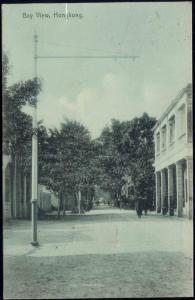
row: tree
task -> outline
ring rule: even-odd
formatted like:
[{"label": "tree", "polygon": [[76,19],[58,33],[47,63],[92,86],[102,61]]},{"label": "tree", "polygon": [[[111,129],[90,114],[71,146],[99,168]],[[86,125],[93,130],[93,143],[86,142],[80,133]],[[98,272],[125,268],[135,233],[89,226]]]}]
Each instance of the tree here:
[{"label": "tree", "polygon": [[3,128],[3,154],[7,155],[11,155],[13,160],[12,168],[13,190],[13,198],[15,203],[21,204],[22,199],[21,192],[23,188],[21,182],[26,183],[27,174],[29,174],[31,169],[32,129],[32,118],[28,115],[22,111],[22,107],[27,104],[34,105],[36,102],[37,96],[41,89],[41,85],[40,81],[36,78],[25,81],[18,82],[12,85],[8,85],[7,77],[9,74],[10,69],[8,57],[4,52],[3,54],[2,61],[3,89],[2,94],[3,98],[2,113],[3,118],[2,122]]},{"label": "tree", "polygon": [[105,177],[103,185],[102,184],[103,189],[108,190],[117,201],[121,198],[121,191],[124,184],[126,183],[124,178],[131,176],[132,179],[131,186],[133,183],[134,187],[135,195],[141,194],[142,197],[146,197],[147,205],[151,205],[151,200],[153,196],[154,180],[153,174],[154,170],[152,164],[153,163],[154,151],[153,134],[152,129],[156,121],[155,119],[150,117],[145,113],[139,118],[135,118],[131,121],[121,122],[117,120],[112,120],[111,126],[110,128],[106,127],[101,134],[100,139],[102,142],[105,155],[109,155],[109,157],[104,163],[104,169]]},{"label": "tree", "polygon": [[134,120],[133,127],[134,134],[140,136],[136,139],[136,144],[137,150],[135,154],[135,160],[131,164],[131,172],[134,185],[135,189],[135,194],[138,196],[142,196],[145,200],[145,206],[148,208],[152,208],[153,194],[155,184],[154,179],[154,169],[153,165],[154,157],[154,148],[153,133],[152,129],[156,123],[156,119],[149,117],[145,112],[141,118]]},{"label": "tree", "polygon": [[31,139],[32,129],[32,118],[28,115],[22,112],[22,107],[27,104],[34,105],[37,98],[37,96],[41,89],[41,84],[36,78],[24,82],[22,81],[11,86],[7,86],[7,76],[10,68],[9,67],[8,58],[6,54],[3,54],[3,117],[3,136],[4,150],[7,151],[8,141],[11,145],[13,155],[14,154],[21,153],[22,155],[26,155],[25,149],[27,145]]},{"label": "tree", "polygon": [[[123,122],[113,119],[110,127],[105,127],[98,139],[92,140],[88,131],[82,124],[72,121],[68,121],[61,124],[60,130],[56,129],[50,129],[47,131],[42,122],[39,122],[38,134],[39,136],[39,183],[43,184],[58,195],[60,200],[59,207],[64,203],[66,195],[73,193],[75,200],[71,200],[77,207],[79,191],[82,195],[82,206],[86,209],[91,205],[96,185],[99,185],[102,189],[111,193],[112,197],[118,201],[121,197],[121,191],[125,182],[124,178],[131,176],[136,196],[140,193],[147,198],[147,204],[150,200],[154,183],[152,162],[154,154],[153,135],[152,129],[155,123],[155,119],[144,114],[139,118],[135,118],[130,121]],[[35,105],[37,96],[41,89],[41,83],[37,78],[23,82],[20,82],[11,86],[7,86],[7,75],[9,71],[8,57],[4,54],[3,59],[3,139],[6,150],[7,146],[7,139],[11,142],[12,153],[15,158],[15,160],[22,156],[20,163],[25,172],[30,168],[31,160],[31,153],[32,121],[31,117],[22,112],[22,106],[26,104]]]},{"label": "tree", "polygon": [[[77,122],[73,121],[67,121],[66,123],[62,123],[60,130],[55,129],[51,130],[50,128],[48,136],[46,136],[45,143],[41,146],[40,157],[40,181],[59,196],[60,200],[58,213],[60,213],[60,207],[68,194],[74,194],[73,206],[73,210],[77,211],[78,197],[80,191],[86,201],[90,200],[93,195],[93,191],[98,175],[97,159],[99,147],[96,143],[92,141],[88,130],[84,126]],[[82,204],[86,208],[85,200]]]}]

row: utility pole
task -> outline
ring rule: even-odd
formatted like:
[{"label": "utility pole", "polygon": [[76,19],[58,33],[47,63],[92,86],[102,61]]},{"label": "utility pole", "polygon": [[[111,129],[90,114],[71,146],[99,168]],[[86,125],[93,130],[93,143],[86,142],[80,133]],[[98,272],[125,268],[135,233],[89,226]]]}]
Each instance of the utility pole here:
[{"label": "utility pole", "polygon": [[[33,123],[32,146],[32,184],[31,203],[32,225],[32,240],[31,244],[34,246],[39,246],[39,244],[37,238],[37,212],[38,190],[38,139],[37,135],[38,131],[37,122],[37,98],[34,104],[33,119]],[[37,50],[38,40],[38,36],[35,32],[34,37],[34,69],[36,81],[38,79],[37,76],[37,60],[40,59],[96,59],[128,59],[130,58],[134,60],[140,56],[138,56],[132,55],[134,56],[124,55],[110,55],[112,56],[104,55],[102,56],[98,55],[87,55],[79,56],[81,55],[73,56],[66,55],[64,56],[38,56]],[[81,212],[81,192],[79,189],[79,215]]]},{"label": "utility pole", "polygon": [[[32,185],[31,200],[31,204],[32,224],[32,240],[31,245],[36,246],[40,245],[39,244],[37,238],[37,206],[38,190],[37,192],[38,184],[38,143],[37,130],[38,132],[37,123],[37,98],[36,100],[33,109],[33,124],[32,145]],[[37,79],[37,58],[38,60],[37,52],[38,36],[35,32],[34,39],[34,70],[36,81]]]}]

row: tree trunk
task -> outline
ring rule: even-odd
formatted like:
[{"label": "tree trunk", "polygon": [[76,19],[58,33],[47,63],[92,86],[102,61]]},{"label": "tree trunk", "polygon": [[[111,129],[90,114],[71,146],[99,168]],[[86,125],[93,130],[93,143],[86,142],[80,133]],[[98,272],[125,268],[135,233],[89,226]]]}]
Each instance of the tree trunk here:
[{"label": "tree trunk", "polygon": [[87,187],[86,198],[86,208],[88,211],[89,205],[89,190]]},{"label": "tree trunk", "polygon": [[76,208],[76,206],[78,210],[78,202],[79,202],[78,199],[78,192],[76,190],[75,194],[76,204],[74,201],[75,207],[73,208]]},{"label": "tree trunk", "polygon": [[66,200],[66,194],[64,193],[62,198],[63,200],[63,215],[67,214],[66,213],[66,206],[65,208]]},{"label": "tree trunk", "polygon": [[79,216],[81,213],[81,192],[79,189],[78,194],[78,206]]},{"label": "tree trunk", "polygon": [[73,207],[71,209],[72,213],[75,213],[75,209],[77,204],[76,205],[77,201],[77,194],[75,191],[72,195],[71,193],[71,197],[72,201],[71,200],[72,204],[71,206]]},{"label": "tree trunk", "polygon": [[58,218],[60,215],[61,201],[61,193],[59,193],[58,200]]},{"label": "tree trunk", "polygon": [[80,200],[79,191],[76,191],[75,194],[76,198],[75,196],[76,200],[76,202],[78,203],[76,203],[77,211],[80,215]]}]

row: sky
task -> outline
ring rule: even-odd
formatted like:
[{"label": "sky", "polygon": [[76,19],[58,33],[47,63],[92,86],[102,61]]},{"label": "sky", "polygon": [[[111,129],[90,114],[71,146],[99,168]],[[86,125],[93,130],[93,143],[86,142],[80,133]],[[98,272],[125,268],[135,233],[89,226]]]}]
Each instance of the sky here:
[{"label": "sky", "polygon": [[[19,81],[34,78],[34,43],[33,36],[36,31],[38,35],[38,56],[53,56],[57,58],[38,58],[38,75],[42,81],[42,91],[38,98],[38,119],[42,119],[47,127],[59,127],[61,122],[67,119],[79,121],[89,129],[93,138],[98,137],[105,126],[110,124],[111,119],[129,120],[142,115],[145,111],[151,116],[159,118],[165,109],[187,83],[192,82],[192,55],[191,2],[162,2],[122,3],[115,3],[21,4],[4,4],[2,8],[2,17],[3,48],[8,55],[11,68],[8,80],[10,85]],[[139,56],[135,59],[129,58],[59,58],[61,56],[71,56]],[[31,114],[31,109],[24,106],[23,111]],[[68,19],[60,16],[67,13],[72,15]]]}]

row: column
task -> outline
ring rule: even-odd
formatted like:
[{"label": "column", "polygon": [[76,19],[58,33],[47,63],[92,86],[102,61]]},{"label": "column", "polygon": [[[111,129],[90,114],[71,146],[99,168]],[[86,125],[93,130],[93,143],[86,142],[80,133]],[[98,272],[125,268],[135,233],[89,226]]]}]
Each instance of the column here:
[{"label": "column", "polygon": [[156,212],[159,213],[161,212],[161,195],[160,180],[160,173],[158,172],[155,173],[156,187]]},{"label": "column", "polygon": [[6,177],[5,171],[5,167],[3,163],[3,220],[4,222],[7,218],[6,211],[6,198],[5,200],[6,196],[6,192],[5,194],[6,186],[6,181],[5,177]]},{"label": "column", "polygon": [[17,217],[20,218],[22,217],[22,205],[21,200],[22,196],[21,191],[22,193],[21,180],[21,170],[22,169],[18,168],[17,181],[17,207],[18,213]]},{"label": "column", "polygon": [[166,183],[165,172],[163,169],[161,172],[161,198],[162,206],[161,208],[162,214],[165,214],[166,212],[165,200],[166,194]]},{"label": "column", "polygon": [[23,184],[23,194],[24,208],[24,217],[27,218],[27,181],[26,174],[24,174],[23,181],[24,179]]},{"label": "column", "polygon": [[191,219],[192,219],[193,215],[193,162],[192,158],[188,158],[187,161],[187,193],[188,209],[188,218]]},{"label": "column", "polygon": [[15,154],[14,161],[14,168],[13,183],[13,217],[16,218],[17,218],[17,158]]},{"label": "column", "polygon": [[182,186],[183,186],[182,183],[183,178],[182,175],[182,166],[181,162],[177,162],[176,165],[176,173],[177,181],[176,179],[177,183],[177,215],[178,217],[182,217],[183,213],[183,203]]},{"label": "column", "polygon": [[174,167],[170,166],[168,168],[168,210],[170,215],[173,215],[173,196],[174,194],[173,183],[174,185],[173,180],[173,168]]},{"label": "column", "polygon": [[27,173],[26,182],[26,189],[27,203],[26,201],[27,205],[27,218],[30,219],[31,215],[31,188],[32,190],[31,183],[31,174],[29,173]]},{"label": "column", "polygon": [[4,213],[3,218],[4,216],[4,221],[9,219],[11,215],[10,213],[11,209],[10,192],[11,194],[10,187],[10,168],[7,162],[5,169],[4,167],[3,170],[3,207]]},{"label": "column", "polygon": [[18,195],[19,212],[19,217],[22,218],[23,216],[23,209],[22,196],[23,198],[22,191],[23,193],[22,186],[22,182],[23,184],[22,179],[22,173],[21,168],[18,175],[19,175],[18,181],[19,179],[18,188],[19,197]]}]

